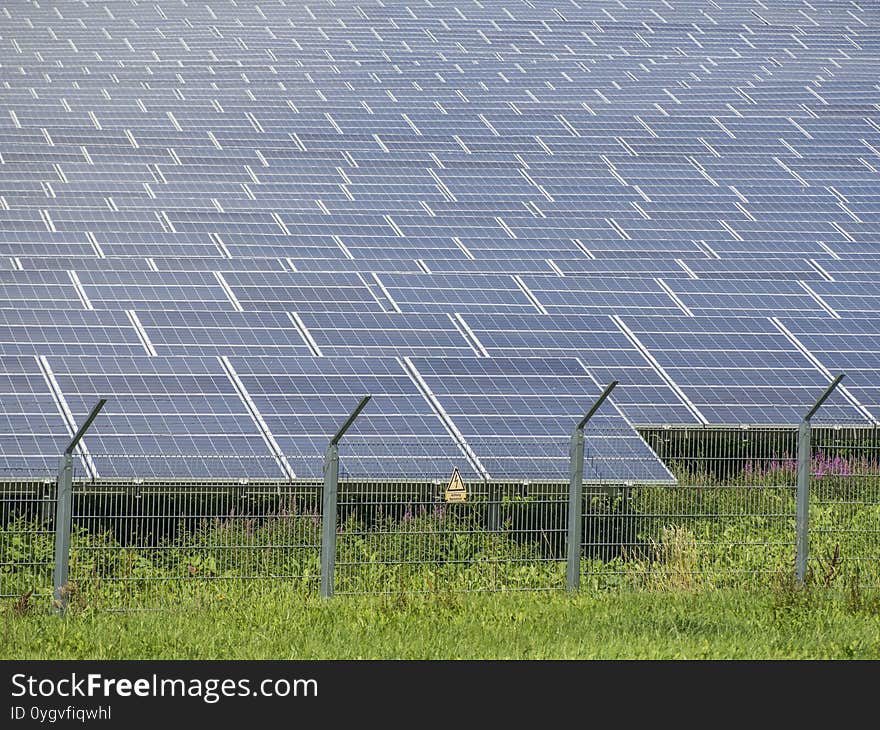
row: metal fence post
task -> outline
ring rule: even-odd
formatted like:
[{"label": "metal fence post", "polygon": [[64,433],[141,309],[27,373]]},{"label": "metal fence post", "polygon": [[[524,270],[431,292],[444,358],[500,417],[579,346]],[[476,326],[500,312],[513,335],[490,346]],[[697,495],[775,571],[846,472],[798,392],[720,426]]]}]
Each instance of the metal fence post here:
[{"label": "metal fence post", "polygon": [[568,536],[566,586],[569,591],[578,590],[580,582],[580,568],[582,528],[583,482],[584,434],[582,428],[577,428],[572,435],[570,442],[570,477],[568,511]]},{"label": "metal fence post", "polygon": [[60,461],[57,483],[55,519],[54,588],[53,594],[55,611],[62,614],[66,607],[67,598],[65,586],[68,580],[72,508],[72,483],[73,461],[72,454],[65,452]]},{"label": "metal fence post", "polygon": [[57,504],[55,512],[55,545],[53,591],[54,605],[56,612],[63,615],[67,604],[67,585],[69,572],[69,560],[72,514],[73,470],[73,452],[79,442],[105,404],[107,399],[100,399],[94,407],[85,421],[78,429],[62,455],[57,480]]},{"label": "metal fence post", "polygon": [[339,454],[337,443],[331,443],[325,451],[322,514],[321,570],[320,593],[322,597],[329,597],[333,595],[334,585],[336,542]]},{"label": "metal fence post", "polygon": [[368,395],[362,398],[358,405],[331,440],[325,453],[322,510],[321,570],[320,595],[326,599],[334,594],[335,580],[337,514],[339,461],[339,452],[338,445],[340,440],[372,397]]},{"label": "metal fence post", "polygon": [[605,388],[599,397],[575,428],[570,439],[570,476],[568,510],[567,554],[566,586],[569,591],[578,590],[580,585],[580,570],[583,512],[583,499],[584,449],[585,441],[584,428],[588,422],[619,382],[613,380]]},{"label": "metal fence post", "polygon": [[809,516],[810,494],[811,460],[811,419],[844,378],[844,374],[839,374],[805,415],[799,425],[798,432],[798,458],[797,481],[796,514],[796,579],[801,585],[805,582],[807,574],[809,554]]},{"label": "metal fence post", "polygon": [[809,545],[809,498],[811,455],[811,429],[810,422],[804,418],[799,425],[798,432],[797,502],[796,507],[796,575],[798,583],[803,583],[806,577]]}]

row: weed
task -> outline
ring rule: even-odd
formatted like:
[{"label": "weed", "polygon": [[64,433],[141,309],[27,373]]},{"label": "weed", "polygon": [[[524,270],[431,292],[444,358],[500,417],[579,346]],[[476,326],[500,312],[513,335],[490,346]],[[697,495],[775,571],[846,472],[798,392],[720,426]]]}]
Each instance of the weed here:
[{"label": "weed", "polygon": [[33,608],[30,600],[33,594],[33,590],[29,590],[28,592],[22,593],[14,603],[12,607],[12,611],[14,615],[21,616],[28,614]]}]

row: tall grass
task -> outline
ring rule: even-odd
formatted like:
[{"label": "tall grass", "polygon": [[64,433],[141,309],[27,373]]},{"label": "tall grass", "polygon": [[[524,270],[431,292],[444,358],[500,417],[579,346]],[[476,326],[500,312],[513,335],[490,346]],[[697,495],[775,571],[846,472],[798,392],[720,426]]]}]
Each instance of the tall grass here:
[{"label": "tall grass", "polygon": [[734,658],[753,659],[880,658],[880,603],[863,593],[851,598],[846,591],[815,586],[800,589],[781,584],[762,590],[667,591],[662,594],[630,591],[474,594],[442,592],[428,596],[400,593],[384,596],[356,596],[325,602],[280,584],[257,598],[240,586],[223,601],[206,604],[188,600],[162,612],[114,613],[92,609],[72,612],[62,621],[39,610],[0,604],[0,658],[29,659],[439,659]]}]

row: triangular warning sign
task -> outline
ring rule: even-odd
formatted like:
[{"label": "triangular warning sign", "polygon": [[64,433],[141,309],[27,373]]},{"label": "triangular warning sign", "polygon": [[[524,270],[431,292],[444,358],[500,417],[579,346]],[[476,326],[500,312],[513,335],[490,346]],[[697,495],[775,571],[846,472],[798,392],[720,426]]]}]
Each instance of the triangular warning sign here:
[{"label": "triangular warning sign", "polygon": [[449,483],[445,491],[445,502],[465,502],[467,497],[467,493],[458,469],[456,466],[453,470]]}]

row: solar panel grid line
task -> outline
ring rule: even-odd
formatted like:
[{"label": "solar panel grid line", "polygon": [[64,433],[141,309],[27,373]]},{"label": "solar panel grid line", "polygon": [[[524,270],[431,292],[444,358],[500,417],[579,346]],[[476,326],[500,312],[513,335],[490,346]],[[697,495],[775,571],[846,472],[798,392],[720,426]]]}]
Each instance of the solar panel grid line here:
[{"label": "solar panel grid line", "polygon": [[[36,356],[37,363],[70,436],[72,438],[77,430],[77,423],[63,392],[48,361],[45,356]],[[98,472],[85,442],[82,438],[77,444],[75,448],[84,467],[92,479],[97,478]]]},{"label": "solar panel grid line", "polygon": [[136,313],[134,310],[125,310],[126,315],[135,331],[147,354],[151,356],[157,356],[157,353],[148,335]]},{"label": "solar panel grid line", "polygon": [[[692,310],[685,305],[685,304],[664,280],[656,276],[654,280],[659,286],[687,316],[694,316]],[[695,276],[694,278],[699,278]]]},{"label": "solar panel grid line", "polygon": [[[798,338],[798,337],[782,323],[778,317],[774,317],[769,319],[777,329],[812,363],[820,370],[830,383],[836,375],[831,372]],[[837,386],[837,391],[844,395],[851,404],[868,420],[876,424],[880,424],[879,420],[850,391],[844,383]]]},{"label": "solar panel grid line", "polygon": [[310,349],[313,355],[319,357],[323,356],[323,353],[312,335],[300,316],[295,312],[288,312],[287,315],[296,330]]},{"label": "solar panel grid line", "polygon": [[804,281],[800,281],[799,284],[829,315],[836,319],[840,319],[841,318],[840,314],[833,309],[829,304]]},{"label": "solar panel grid line", "polygon": [[[382,295],[391,307],[391,311],[402,313],[402,309],[393,297],[376,272],[372,272],[371,275],[373,282],[379,289]],[[358,277],[363,282],[365,287],[372,293],[372,289],[370,285],[360,273]],[[382,305],[382,299],[375,295],[374,296],[378,304]]]},{"label": "solar panel grid line", "polygon": [[431,407],[436,413],[445,427],[465,456],[472,467],[479,474],[485,479],[491,479],[490,474],[473,451],[465,438],[433,393],[430,388],[409,357],[402,357],[399,361]]},{"label": "solar panel grid line", "polygon": [[526,297],[540,314],[547,314],[547,311],[539,299],[523,280],[521,276],[517,275],[511,275],[513,280]]},{"label": "solar panel grid line", "polygon": [[637,336],[617,314],[610,317],[620,330],[632,343],[652,366],[660,377],[667,383],[700,423],[707,426],[710,422],[687,396],[681,388],[641,342]]},{"label": "solar panel grid line", "polygon": [[256,426],[259,430],[269,450],[277,461],[280,468],[289,479],[293,479],[297,476],[288,460],[285,456],[243,383],[239,377],[228,357],[224,356],[217,356],[219,362],[248,411]]},{"label": "solar panel grid line", "polygon": [[489,353],[479,339],[476,334],[468,325],[460,313],[448,313],[450,320],[463,337],[470,345],[478,357],[490,357]]}]

